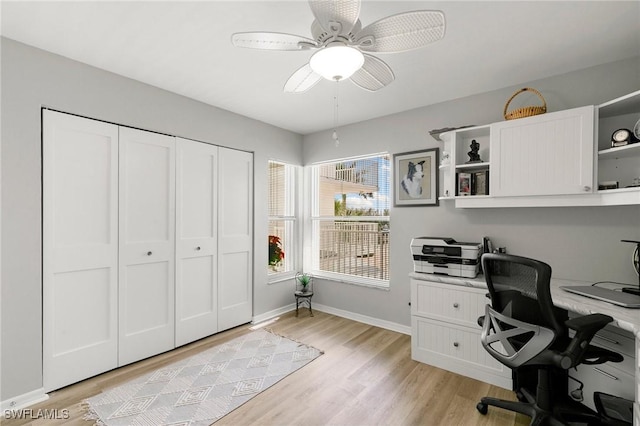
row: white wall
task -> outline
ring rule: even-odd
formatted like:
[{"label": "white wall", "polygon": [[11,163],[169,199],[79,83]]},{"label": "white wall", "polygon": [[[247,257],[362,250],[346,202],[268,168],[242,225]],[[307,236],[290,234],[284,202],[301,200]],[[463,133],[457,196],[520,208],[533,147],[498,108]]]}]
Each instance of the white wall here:
[{"label": "white wall", "polygon": [[[481,241],[482,236],[489,236],[496,245],[506,247],[508,252],[546,261],[552,266],[554,277],[594,281],[611,280],[637,284],[637,277],[632,271],[630,258],[633,246],[619,241],[623,239],[640,239],[640,206],[488,209],[454,209],[450,201],[444,201],[437,207],[399,207],[391,209],[390,270],[390,291],[337,283],[325,280],[316,280],[314,302],[335,308],[407,326],[410,322],[408,274],[413,268],[409,245],[412,237],[421,236],[452,237],[459,241]],[[640,89],[640,57],[630,59],[502,89],[339,128],[340,145],[337,149],[332,142],[331,132],[321,132],[304,137],[304,164],[385,151],[392,154],[430,148],[442,148],[442,144],[431,137],[428,132],[437,128],[487,124],[503,120],[502,113],[505,102],[518,88],[530,86],[538,89],[545,98],[550,112],[586,105],[601,103]],[[363,91],[362,96],[370,96],[375,103],[375,95]]]},{"label": "white wall", "polygon": [[41,179],[41,106],[112,122],[254,152],[255,168],[255,246],[254,253],[255,271],[254,314],[260,314],[291,303],[291,291],[283,286],[267,286],[266,260],[267,256],[267,161],[271,156],[295,164],[301,164],[302,151],[300,135],[197,102],[193,100],[6,39],[1,38],[2,164],[2,227],[1,350],[1,366],[0,401],[5,401],[42,388]]}]

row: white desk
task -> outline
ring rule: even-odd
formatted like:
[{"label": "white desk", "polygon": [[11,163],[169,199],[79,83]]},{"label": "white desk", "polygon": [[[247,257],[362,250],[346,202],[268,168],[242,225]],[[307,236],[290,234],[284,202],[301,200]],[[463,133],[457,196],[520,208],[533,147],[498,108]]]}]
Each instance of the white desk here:
[{"label": "white desk", "polygon": [[[579,314],[585,314],[599,313],[611,316],[613,320],[611,325],[630,332],[635,336],[635,390],[634,413],[634,425],[640,426],[640,310],[623,308],[601,301],[566,292],[558,287],[569,285],[588,285],[592,283],[558,279],[552,279],[551,286],[552,297],[555,305]],[[473,279],[411,272],[409,276],[411,279],[483,289],[487,289],[483,275]]]}]

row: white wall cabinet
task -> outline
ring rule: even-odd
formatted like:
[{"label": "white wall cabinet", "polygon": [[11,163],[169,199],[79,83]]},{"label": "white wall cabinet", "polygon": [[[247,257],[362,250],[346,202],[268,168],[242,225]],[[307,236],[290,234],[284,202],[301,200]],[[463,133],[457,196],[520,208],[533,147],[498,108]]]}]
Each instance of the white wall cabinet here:
[{"label": "white wall cabinet", "polygon": [[579,108],[497,123],[491,125],[491,187],[493,196],[529,196],[589,193],[593,191],[594,106]]},{"label": "white wall cabinet", "polygon": [[[462,173],[474,174],[477,172],[484,172],[490,170],[490,126],[477,126],[443,134],[442,139],[445,143],[444,151],[448,154],[449,160],[441,163],[440,169],[444,174],[443,178],[444,186],[444,196],[440,198],[449,199],[458,196],[462,196],[458,190],[458,176]],[[485,185],[477,185],[476,179],[472,179],[472,189],[466,197],[477,197],[488,196],[491,192],[486,190]],[[474,140],[479,146],[478,152],[481,162],[469,163],[469,153],[471,149],[471,145]]]},{"label": "white wall cabinet", "polygon": [[494,359],[483,348],[480,340],[481,328],[477,323],[477,318],[485,314],[486,296],[487,291],[482,289],[439,283],[426,280],[411,279],[412,359],[508,389],[512,388],[511,370]]},{"label": "white wall cabinet", "polygon": [[611,141],[613,132],[619,129],[626,129],[633,131],[634,125],[640,118],[640,90],[600,105],[597,109],[597,131],[598,137],[597,150],[597,183],[610,182],[617,182],[618,188],[613,189],[599,190],[599,193],[605,196],[616,196],[631,199],[635,198],[640,204],[640,188],[635,180],[640,178],[640,142],[617,147],[612,147]]},{"label": "white wall cabinet", "polygon": [[253,154],[160,134],[45,110],[43,128],[43,331],[44,388],[47,392],[126,364],[163,352],[251,320],[253,277]]},{"label": "white wall cabinet", "polygon": [[174,348],[175,261],[175,142],[173,137],[120,126],[119,157],[119,208],[120,212],[119,243],[119,365],[124,365]]},{"label": "white wall cabinet", "polygon": [[[455,130],[439,135],[444,142],[443,150],[450,153],[451,162],[440,164],[443,177],[442,200],[453,199],[457,208],[629,205],[640,205],[640,188],[634,183],[640,176],[640,142],[611,149],[611,133],[618,128],[632,129],[640,114],[640,90],[597,106],[589,106],[475,127]],[[463,196],[457,194],[457,175],[462,172],[473,172],[488,169],[490,194]],[[464,155],[469,149],[469,142],[474,139],[480,144],[480,152],[483,162],[479,164],[465,164],[466,159]],[[616,181],[620,188],[599,190],[598,183]]]},{"label": "white wall cabinet", "polygon": [[118,359],[118,314],[117,310],[118,278],[118,130],[117,126],[50,111],[44,111],[43,135],[43,255],[43,380],[45,391],[58,388],[116,367]]}]

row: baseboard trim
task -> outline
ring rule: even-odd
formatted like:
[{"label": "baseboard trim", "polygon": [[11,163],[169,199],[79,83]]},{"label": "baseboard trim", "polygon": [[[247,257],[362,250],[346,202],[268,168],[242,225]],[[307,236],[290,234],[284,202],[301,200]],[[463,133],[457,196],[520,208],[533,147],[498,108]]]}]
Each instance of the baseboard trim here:
[{"label": "baseboard trim", "polygon": [[44,387],[36,390],[17,396],[5,401],[0,402],[0,411],[4,412],[8,410],[19,410],[46,400],[50,397],[44,391]]},{"label": "baseboard trim", "polygon": [[284,314],[293,310],[295,310],[295,303],[291,304],[259,315],[253,317],[251,323],[255,325],[265,321],[267,321]]},{"label": "baseboard trim", "polygon": [[[378,327],[408,335],[411,335],[411,326],[407,326],[393,322],[380,319],[335,308],[320,304],[313,303],[313,309],[366,324]],[[253,317],[252,324],[255,325],[267,321],[291,311],[295,310],[295,304],[291,304]]]},{"label": "baseboard trim", "polygon": [[359,322],[408,335],[411,335],[411,327],[393,322],[380,319],[335,308],[324,305],[313,303],[313,309]]}]

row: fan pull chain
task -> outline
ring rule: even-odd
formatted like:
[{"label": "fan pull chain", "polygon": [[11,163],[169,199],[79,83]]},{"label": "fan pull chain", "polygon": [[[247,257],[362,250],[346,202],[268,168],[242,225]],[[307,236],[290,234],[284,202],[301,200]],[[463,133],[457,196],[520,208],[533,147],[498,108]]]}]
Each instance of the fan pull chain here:
[{"label": "fan pull chain", "polygon": [[337,132],[338,123],[339,115],[339,103],[338,99],[339,95],[339,80],[340,79],[336,78],[336,87],[334,99],[334,128],[333,132],[332,137],[335,142],[335,146],[338,147],[340,143]]}]

